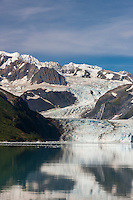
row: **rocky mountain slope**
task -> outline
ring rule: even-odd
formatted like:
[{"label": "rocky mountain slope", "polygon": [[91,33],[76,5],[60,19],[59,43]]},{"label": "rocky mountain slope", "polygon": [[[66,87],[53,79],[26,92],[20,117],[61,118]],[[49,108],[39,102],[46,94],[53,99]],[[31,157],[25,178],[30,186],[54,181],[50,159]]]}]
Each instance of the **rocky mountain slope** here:
[{"label": "rocky mountain slope", "polygon": [[66,85],[67,84],[64,77],[58,73],[55,69],[44,66],[43,67],[37,66],[35,62],[33,63],[27,62],[26,58],[24,56],[20,56],[18,53],[10,54],[4,52],[0,52],[0,76],[1,80],[9,82],[23,79],[23,78],[28,81],[32,84],[36,83],[38,84],[44,82],[52,84]]},{"label": "rocky mountain slope", "polygon": [[1,89],[0,90],[0,141],[30,141],[43,140],[41,141],[48,140],[59,140],[61,133],[61,129],[57,128],[58,124],[55,120],[45,119],[44,117],[37,113],[29,109],[27,103],[21,98],[15,96]]},{"label": "rocky mountain slope", "polygon": [[133,115],[133,84],[130,84],[126,85],[120,86],[114,89],[109,91],[106,93],[101,97],[99,99],[96,104],[94,109],[88,113],[87,110],[82,116],[82,117],[96,119],[126,119],[124,118],[128,119],[132,117]]},{"label": "rocky mountain slope", "polygon": [[28,104],[30,109],[39,112],[44,111],[55,108],[62,108],[68,106],[69,106],[75,103],[76,99],[76,98],[71,92],[65,91],[47,91],[46,89],[44,90],[40,88],[36,89],[38,90],[31,90],[27,91],[22,95],[21,96]]}]

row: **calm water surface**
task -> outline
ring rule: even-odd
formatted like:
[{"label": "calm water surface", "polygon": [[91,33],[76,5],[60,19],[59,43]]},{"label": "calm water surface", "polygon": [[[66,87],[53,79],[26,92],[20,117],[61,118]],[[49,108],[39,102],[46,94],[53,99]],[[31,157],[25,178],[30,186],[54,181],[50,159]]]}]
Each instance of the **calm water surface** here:
[{"label": "calm water surface", "polygon": [[74,200],[81,199],[79,200],[100,199],[104,200],[111,199],[133,199],[133,146],[130,144],[68,144],[64,145],[46,145],[42,147],[0,147],[0,200],[32,200],[57,199],[64,200],[70,199]]}]

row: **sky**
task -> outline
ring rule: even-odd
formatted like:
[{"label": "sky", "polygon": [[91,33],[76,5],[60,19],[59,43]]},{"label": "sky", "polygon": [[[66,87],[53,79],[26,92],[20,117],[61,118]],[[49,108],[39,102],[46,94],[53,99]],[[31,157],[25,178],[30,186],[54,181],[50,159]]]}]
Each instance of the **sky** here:
[{"label": "sky", "polygon": [[71,62],[80,63],[84,63],[101,66],[105,69],[109,69],[115,71],[126,70],[133,74],[133,0],[38,0],[25,0],[21,1],[17,0],[0,0],[0,50],[8,52],[18,52],[22,54],[29,54],[35,57],[40,61],[55,61],[62,65]]}]

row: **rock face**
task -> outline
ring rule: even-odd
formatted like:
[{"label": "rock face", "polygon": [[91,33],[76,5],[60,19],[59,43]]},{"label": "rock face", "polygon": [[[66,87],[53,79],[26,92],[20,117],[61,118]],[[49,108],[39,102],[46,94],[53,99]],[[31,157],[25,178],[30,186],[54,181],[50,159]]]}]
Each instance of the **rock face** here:
[{"label": "rock face", "polygon": [[99,119],[127,119],[133,116],[133,84],[128,84],[126,85],[120,86],[114,89],[109,91],[102,96],[97,102],[95,108],[90,112],[89,113],[87,112],[82,115],[82,117],[88,118]]},{"label": "rock face", "polygon": [[23,60],[18,54],[14,56],[14,54],[9,55],[5,53],[1,53],[0,56],[0,81],[5,78],[9,81],[14,81],[20,79],[26,78],[27,80],[31,82],[31,84],[35,83],[39,84],[40,83],[46,82],[46,83],[62,85],[67,85],[64,76],[60,75],[54,68],[49,68],[44,66],[38,66],[36,63],[34,64],[24,61]]},{"label": "rock face", "polygon": [[109,70],[101,70],[100,72],[99,70],[97,77],[102,79],[113,80],[117,80],[121,81],[125,80],[130,81],[133,83],[133,75],[128,72],[123,71],[119,72],[113,72]]},{"label": "rock face", "polygon": [[36,72],[38,73],[34,73],[36,74],[32,77],[31,82],[34,83],[41,84],[39,83],[46,82],[52,84],[66,85],[66,82],[64,77],[58,73],[55,69],[46,67],[44,69],[43,67],[38,71]]},{"label": "rock face", "polygon": [[49,120],[44,118],[44,117],[37,113],[29,109],[27,103],[21,98],[15,96],[1,89],[0,90],[0,141],[30,141],[43,140],[41,141],[50,140],[59,140],[61,134],[61,130],[59,127],[57,120]]},{"label": "rock face", "polygon": [[47,92],[47,90],[44,90],[40,88],[36,90],[31,90],[26,92],[21,96],[28,104],[30,109],[35,111],[42,112],[40,111],[45,111],[50,109],[58,107],[62,108],[68,106],[69,106],[75,103],[76,99],[76,98],[71,92],[63,91],[59,91],[61,92],[55,91],[56,92],[51,91]]}]

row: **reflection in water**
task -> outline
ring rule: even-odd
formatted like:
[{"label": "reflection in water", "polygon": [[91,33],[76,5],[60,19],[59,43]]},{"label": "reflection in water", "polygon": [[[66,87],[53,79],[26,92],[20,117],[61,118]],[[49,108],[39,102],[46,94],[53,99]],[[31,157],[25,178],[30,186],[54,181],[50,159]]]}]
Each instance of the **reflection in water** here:
[{"label": "reflection in water", "polygon": [[68,191],[72,190],[74,185],[74,181],[71,180],[63,177],[64,176],[57,176],[59,177],[55,176],[49,175],[45,173],[37,172],[30,174],[27,178],[27,184],[25,185],[25,189],[29,190],[27,191],[38,192],[44,192],[48,190],[49,191],[60,191],[60,190],[64,191]]},{"label": "reflection in water", "polygon": [[41,148],[37,149],[32,147],[0,147],[0,171],[3,173],[0,173],[0,189],[4,186],[16,184],[19,182],[23,182],[26,178],[28,174],[32,171],[34,171],[40,167],[42,163],[47,162],[57,157],[61,154],[61,149],[55,148],[57,149],[47,148]]},{"label": "reflection in water", "polygon": [[86,173],[93,173],[95,176],[97,182],[102,186],[103,186],[104,190],[108,192],[112,193],[118,196],[126,196],[130,195],[132,187],[133,173],[132,169],[128,168],[118,168],[116,169],[108,166],[101,166],[103,165],[96,167],[85,167],[83,168]]},{"label": "reflection in water", "polygon": [[133,195],[133,160],[132,162],[133,154],[133,149],[131,145],[114,144],[75,144],[73,143],[60,146],[60,148],[54,148],[56,146],[35,148],[36,147],[0,147],[0,191],[0,200],[22,200],[62,199],[70,199],[74,200],[79,199],[83,200],[88,199],[132,199]]}]

